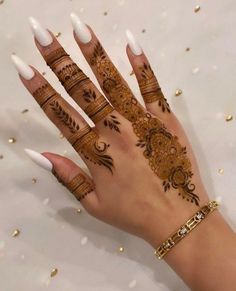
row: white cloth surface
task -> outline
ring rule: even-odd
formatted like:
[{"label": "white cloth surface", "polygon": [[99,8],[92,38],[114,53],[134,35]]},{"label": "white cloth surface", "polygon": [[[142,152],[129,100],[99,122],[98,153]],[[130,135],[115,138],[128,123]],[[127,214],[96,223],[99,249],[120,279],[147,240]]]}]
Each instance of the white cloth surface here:
[{"label": "white cloth surface", "polygon": [[[235,35],[236,19],[235,14],[236,4],[235,0],[183,1],[163,0],[105,0],[101,1],[83,0],[16,0],[6,0],[0,6],[0,103],[0,155],[4,155],[0,162],[0,291],[38,291],[42,290],[59,291],[85,291],[162,290],[171,290],[180,291],[189,290],[184,283],[165,262],[154,257],[153,250],[146,242],[97,220],[83,210],[81,214],[76,213],[77,206],[82,208],[72,196],[56,182],[54,177],[31,162],[24,152],[23,148],[30,148],[40,152],[47,151],[63,154],[85,166],[65,139],[60,139],[58,130],[46,117],[33,99],[20,82],[9,56],[14,52],[41,71],[45,71],[47,78],[60,93],[69,100],[64,90],[39,54],[34,44],[27,18],[32,15],[53,31],[62,33],[59,40],[86,73],[97,83],[73,38],[69,15],[73,11],[92,27],[116,65],[132,87],[137,97],[141,98],[134,76],[130,76],[131,68],[125,52],[125,29],[130,28],[148,56],[165,94],[172,108],[179,118],[187,132],[197,156],[203,179],[211,199],[222,196],[221,211],[232,228],[236,231],[236,197],[235,188],[236,136],[235,132],[236,102],[236,39]],[[11,235],[14,229],[21,229],[20,235],[14,239]],[[50,279],[50,273],[53,268],[58,268],[58,274]],[[183,94],[177,98],[174,91],[178,88],[183,89]],[[226,123],[225,117],[231,113],[235,119]],[[194,8],[197,4],[202,7],[198,13],[194,13]],[[16,143],[7,143],[10,137],[16,138]],[[124,246],[124,252],[117,251],[120,246]],[[30,110],[24,114],[20,113],[25,108]],[[34,185],[31,181],[34,177],[38,179]],[[218,169],[223,169],[225,173],[219,174]],[[184,51],[190,46],[190,52]]]}]

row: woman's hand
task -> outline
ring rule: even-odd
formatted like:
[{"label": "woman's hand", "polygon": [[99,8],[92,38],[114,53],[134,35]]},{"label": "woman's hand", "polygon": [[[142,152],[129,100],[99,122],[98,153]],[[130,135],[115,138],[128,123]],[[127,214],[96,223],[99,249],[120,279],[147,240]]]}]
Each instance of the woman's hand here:
[{"label": "woman's hand", "polygon": [[145,108],[140,104],[110,59],[99,41],[90,27],[84,25],[76,16],[72,15],[75,39],[98,81],[104,96],[99,90],[72,60],[59,43],[52,33],[44,29],[36,20],[30,19],[35,38],[36,46],[61,83],[69,94],[95,124],[92,129],[78,112],[58,94],[42,75],[35,69],[24,64],[15,55],[13,58],[23,83],[42,108],[48,117],[59,129],[80,155],[91,173],[91,178],[72,161],[64,157],[51,153],[46,152],[42,155],[50,160],[53,166],[52,172],[76,197],[90,214],[107,223],[143,238],[155,247],[164,240],[202,206],[208,203],[209,199],[202,183],[196,161],[189,142],[180,124],[165,99],[148,61],[146,56],[131,34],[128,33],[129,44],[127,48],[127,55],[135,73],[145,104]]}]

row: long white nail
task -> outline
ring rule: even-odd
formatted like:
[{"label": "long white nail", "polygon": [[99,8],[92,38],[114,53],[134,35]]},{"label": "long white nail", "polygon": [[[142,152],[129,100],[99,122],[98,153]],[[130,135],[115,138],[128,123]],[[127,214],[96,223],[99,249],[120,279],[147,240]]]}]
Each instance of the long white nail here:
[{"label": "long white nail", "polygon": [[51,171],[53,167],[53,165],[46,157],[39,153],[30,149],[24,149],[27,154],[31,159],[34,162],[41,167],[49,171]]},{"label": "long white nail", "polygon": [[25,63],[22,59],[17,56],[13,54],[11,57],[13,63],[15,67],[18,72],[24,79],[29,80],[33,78],[35,74],[31,67]]},{"label": "long white nail", "polygon": [[46,46],[50,45],[53,41],[53,39],[49,32],[33,17],[29,17],[29,22],[34,35],[37,40],[42,46]]},{"label": "long white nail", "polygon": [[88,28],[80,19],[75,13],[71,13],[70,15],[72,23],[72,25],[77,36],[82,43],[89,43],[92,38],[91,34]]},{"label": "long white nail", "polygon": [[128,43],[129,46],[132,52],[136,55],[141,55],[143,52],[141,47],[134,37],[132,33],[128,30],[126,30],[126,35]]}]

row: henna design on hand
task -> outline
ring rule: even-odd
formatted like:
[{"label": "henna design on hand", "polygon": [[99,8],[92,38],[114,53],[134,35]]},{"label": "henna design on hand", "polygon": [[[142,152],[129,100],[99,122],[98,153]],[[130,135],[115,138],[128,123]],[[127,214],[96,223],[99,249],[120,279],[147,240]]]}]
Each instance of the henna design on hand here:
[{"label": "henna design on hand", "polygon": [[110,128],[111,130],[113,129],[118,132],[120,133],[120,130],[118,126],[121,123],[116,119],[118,118],[114,115],[110,115],[105,119],[104,120],[104,124],[105,126]]},{"label": "henna design on hand", "polygon": [[93,182],[92,183],[81,173],[77,174],[70,182],[66,183],[61,179],[53,167],[52,172],[52,174],[57,178],[58,182],[62,184],[64,186],[75,196],[78,201],[80,201],[88,194],[95,190],[95,186]]},{"label": "henna design on hand", "polygon": [[73,120],[69,113],[64,110],[62,106],[61,106],[57,100],[54,100],[54,101],[50,103],[50,105],[52,109],[56,115],[69,129],[71,133],[76,133],[80,128],[78,124],[77,124],[75,120]]},{"label": "henna design on hand", "polygon": [[70,142],[77,152],[81,153],[87,159],[95,164],[102,165],[109,169],[112,174],[113,174],[112,168],[114,167],[112,157],[106,154],[107,149],[110,145],[98,140],[99,138],[98,134],[94,131],[87,125],[82,129],[78,132],[70,137],[69,138]]},{"label": "henna design on hand", "polygon": [[[93,54],[90,61],[91,66],[95,66],[98,74],[102,80],[102,85],[103,89],[108,95],[111,102],[120,113],[132,123],[133,129],[138,138],[137,146],[144,148],[144,157],[148,159],[150,167],[153,171],[163,182],[163,187],[165,192],[171,188],[178,189],[180,195],[186,200],[199,205],[199,197],[192,192],[195,190],[195,185],[190,182],[193,175],[191,168],[191,164],[186,151],[186,147],[182,147],[179,142],[177,137],[168,132],[164,124],[159,119],[152,117],[150,113],[146,113],[143,108],[139,104],[128,87],[123,81],[118,71],[107,57],[99,41],[95,46]],[[142,81],[142,89],[148,99],[151,95],[149,88],[144,87],[147,79],[153,78],[150,73],[150,67],[145,67],[143,73],[145,77],[146,81]],[[163,111],[169,111],[169,107],[165,100],[160,98],[160,105]],[[157,85],[153,88],[158,91]]]},{"label": "henna design on hand", "polygon": [[146,103],[151,103],[155,101],[158,101],[158,105],[162,108],[162,112],[168,111],[166,112],[171,113],[169,105],[161,90],[161,89],[150,65],[144,63],[142,67],[138,68],[141,70],[141,76],[142,78],[138,80],[139,85],[141,93]]}]

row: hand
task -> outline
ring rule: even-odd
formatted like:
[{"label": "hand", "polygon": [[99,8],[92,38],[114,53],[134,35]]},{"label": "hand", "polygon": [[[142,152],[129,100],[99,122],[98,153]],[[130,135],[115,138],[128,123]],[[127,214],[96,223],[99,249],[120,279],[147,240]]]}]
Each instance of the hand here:
[{"label": "hand", "polygon": [[22,82],[42,108],[48,117],[58,128],[68,140],[79,154],[88,167],[91,177],[72,161],[64,157],[52,153],[44,152],[41,158],[46,157],[53,165],[52,171],[59,181],[71,191],[89,213],[100,220],[145,239],[155,248],[202,206],[208,203],[209,199],[201,180],[197,163],[188,140],[183,129],[165,99],[146,56],[132,35],[128,33],[129,44],[127,48],[127,54],[136,77],[145,103],[145,108],[140,104],[125,81],[112,63],[101,44],[90,27],[85,25],[73,14],[74,37],[98,81],[105,98],[100,91],[71,59],[50,31],[45,29],[35,20],[31,19],[36,45],[42,55],[68,93],[94,123],[95,127],[91,128],[78,112],[58,94],[42,75],[34,68],[25,64],[14,55],[13,60],[19,72]]}]

